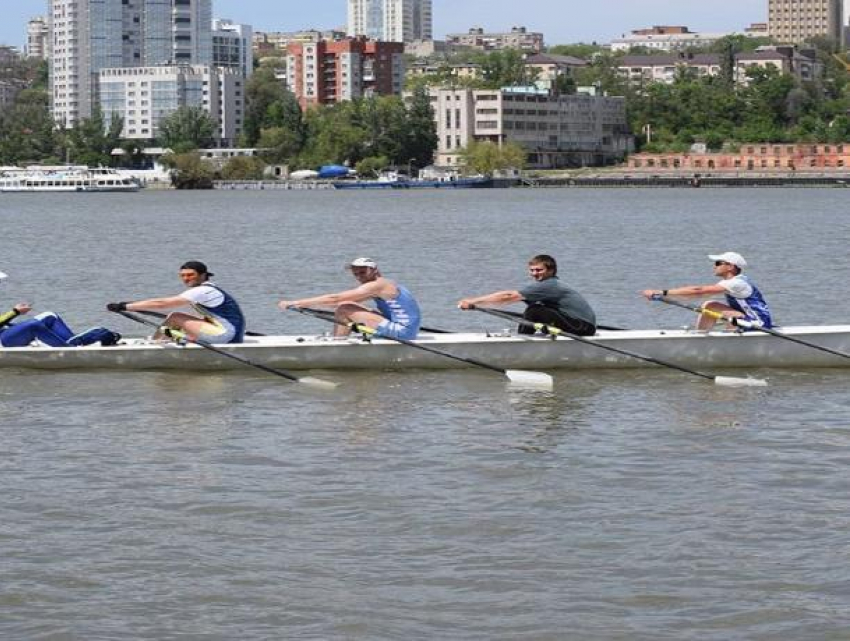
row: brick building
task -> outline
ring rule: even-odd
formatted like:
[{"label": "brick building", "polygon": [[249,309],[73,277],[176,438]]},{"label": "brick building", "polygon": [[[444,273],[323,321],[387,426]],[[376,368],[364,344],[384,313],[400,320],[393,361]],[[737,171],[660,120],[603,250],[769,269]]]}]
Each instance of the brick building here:
[{"label": "brick building", "polygon": [[629,169],[657,172],[667,170],[692,172],[696,173],[753,171],[758,172],[817,171],[842,170],[850,167],[850,142],[834,144],[805,144],[765,143],[743,144],[737,152],[640,153],[630,156],[627,162]]},{"label": "brick building", "polygon": [[350,38],[345,40],[302,43],[292,43],[288,46],[287,67],[287,84],[303,108],[376,95],[401,95],[405,78],[404,47],[402,43],[371,41],[364,38]]}]

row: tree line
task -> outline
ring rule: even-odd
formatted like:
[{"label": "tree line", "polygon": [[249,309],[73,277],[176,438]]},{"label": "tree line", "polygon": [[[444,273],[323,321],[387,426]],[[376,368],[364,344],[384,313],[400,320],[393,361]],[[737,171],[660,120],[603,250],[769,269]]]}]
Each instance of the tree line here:
[{"label": "tree line", "polygon": [[[749,68],[744,82],[735,77],[735,54],[751,50],[762,41],[735,35],[721,40],[704,50],[720,54],[722,72],[716,76],[695,76],[683,66],[672,83],[633,84],[618,71],[622,56],[592,44],[552,46],[550,53],[588,58],[588,64],[557,85],[554,90],[570,94],[578,86],[593,86],[603,93],[626,96],[628,120],[640,148],[650,151],[684,150],[698,140],[714,150],[726,145],[767,142],[845,142],[850,140],[850,89],[847,69],[829,41],[814,41],[823,75],[806,82],[772,68]],[[367,176],[389,166],[421,168],[431,163],[438,142],[427,88],[436,84],[488,88],[533,83],[537,76],[528,70],[521,52],[509,50],[461,58],[481,66],[481,78],[461,80],[453,76],[447,63],[434,75],[411,79],[409,100],[393,96],[372,97],[304,110],[275,74],[283,60],[265,60],[256,70],[246,85],[246,111],[243,135],[237,145],[262,149],[261,161],[237,160],[222,173],[230,177],[253,177],[262,172],[264,163],[289,165],[290,169],[315,169],[324,164],[344,164]],[[210,145],[216,126],[201,108],[183,107],[161,122],[157,141],[122,140],[122,120],[96,112],[67,130],[57,127],[49,112],[46,63],[23,62],[18,68],[4,71],[29,83],[0,115],[0,164],[11,165],[40,162],[109,165],[139,162],[142,144],[155,143],[181,154]],[[523,161],[522,149],[508,148],[504,154],[485,145],[472,145],[462,156],[474,171],[485,171]],[[112,155],[115,148],[125,151],[119,156]]]}]

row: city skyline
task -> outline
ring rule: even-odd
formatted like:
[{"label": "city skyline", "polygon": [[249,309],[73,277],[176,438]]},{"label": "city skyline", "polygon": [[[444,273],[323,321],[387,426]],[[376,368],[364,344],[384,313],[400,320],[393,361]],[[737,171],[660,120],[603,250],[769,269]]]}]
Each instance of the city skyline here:
[{"label": "city skyline", "polygon": [[[681,24],[697,31],[740,31],[753,22],[765,22],[767,18],[767,0],[716,0],[711,4],[684,3],[678,0],[606,0],[591,6],[576,0],[525,0],[520,10],[516,2],[505,0],[434,0],[434,38],[441,39],[448,33],[465,31],[477,25],[491,31],[503,31],[515,26],[525,26],[532,30],[544,32],[548,44],[579,42],[607,42],[632,30],[657,24]],[[214,16],[249,24],[259,31],[286,31],[310,28],[329,28],[344,27],[347,16],[347,0],[331,0],[325,3],[305,6],[297,0],[214,0]],[[47,13],[47,2],[10,0],[0,27],[0,43],[21,47],[26,41],[26,24],[30,18]]]}]

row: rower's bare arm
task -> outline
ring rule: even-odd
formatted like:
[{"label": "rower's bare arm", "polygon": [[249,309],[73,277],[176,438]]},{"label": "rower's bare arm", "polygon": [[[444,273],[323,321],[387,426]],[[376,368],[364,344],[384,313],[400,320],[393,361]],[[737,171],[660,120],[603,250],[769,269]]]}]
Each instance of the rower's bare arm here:
[{"label": "rower's bare arm", "polygon": [[687,286],[663,290],[643,290],[642,295],[649,299],[659,296],[682,297],[693,297],[710,296],[727,292],[722,286],[715,284],[714,285],[692,286]]},{"label": "rower's bare arm", "polygon": [[515,290],[505,290],[478,297],[461,299],[457,306],[462,309],[469,309],[475,306],[500,305],[504,305],[522,301],[522,297],[519,291]]},{"label": "rower's bare arm", "polygon": [[184,298],[177,296],[173,297],[150,299],[127,303],[127,311],[140,311],[163,310],[189,306],[190,302]]},{"label": "rower's bare arm", "polygon": [[383,286],[380,282],[370,282],[353,289],[341,292],[323,295],[315,297],[289,301],[285,300],[280,301],[278,305],[282,309],[286,309],[292,307],[321,307],[334,308],[344,302],[359,302],[380,296]]}]

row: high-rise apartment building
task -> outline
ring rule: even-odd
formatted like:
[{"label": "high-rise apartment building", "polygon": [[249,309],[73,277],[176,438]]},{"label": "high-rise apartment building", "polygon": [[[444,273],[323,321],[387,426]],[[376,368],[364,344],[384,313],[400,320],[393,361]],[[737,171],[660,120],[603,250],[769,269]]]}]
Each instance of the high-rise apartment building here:
[{"label": "high-rise apartment building", "polygon": [[770,37],[782,44],[797,44],[804,43],[814,37],[829,37],[839,44],[842,40],[842,15],[843,11],[842,0],[769,0],[768,6],[769,16],[768,28]]},{"label": "high-rise apartment building", "polygon": [[406,43],[418,40],[433,40],[433,23],[432,0],[349,0],[348,9],[348,35],[355,37],[363,36],[372,39],[390,42],[401,42]]},{"label": "high-rise apartment building", "polygon": [[303,108],[376,95],[401,95],[404,82],[404,48],[402,43],[369,41],[364,38],[354,38],[338,41],[324,41],[309,43],[291,43],[288,48],[286,76],[288,85]]},{"label": "high-rise apartment building", "polygon": [[49,0],[50,55],[50,85],[53,114],[57,122],[67,127],[91,115],[93,106],[98,103],[98,73],[101,69],[173,64],[193,64],[210,65],[212,61],[212,0]]},{"label": "high-rise apartment building", "polygon": [[47,18],[44,16],[39,16],[32,19],[28,22],[26,55],[31,58],[46,59],[49,51],[49,27]]},{"label": "high-rise apartment building", "polygon": [[212,29],[212,66],[238,70],[247,78],[253,73],[253,31],[251,25],[237,24],[225,19],[214,19]]}]

